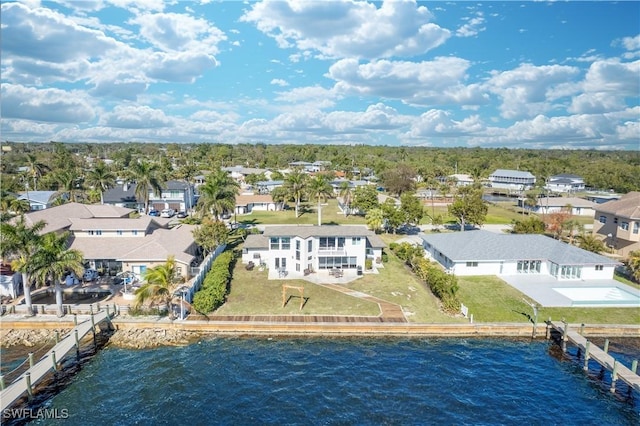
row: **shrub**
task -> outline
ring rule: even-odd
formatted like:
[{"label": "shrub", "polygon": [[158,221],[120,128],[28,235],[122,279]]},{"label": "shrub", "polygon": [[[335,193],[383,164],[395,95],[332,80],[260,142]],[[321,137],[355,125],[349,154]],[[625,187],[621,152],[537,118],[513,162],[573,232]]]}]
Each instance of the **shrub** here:
[{"label": "shrub", "polygon": [[228,292],[228,287],[231,277],[230,271],[234,260],[233,252],[222,252],[213,263],[211,269],[203,281],[202,288],[194,295],[193,306],[197,312],[205,314],[214,310],[224,303]]},{"label": "shrub", "polygon": [[365,269],[367,270],[371,270],[373,265],[373,263],[372,259],[368,258],[366,258],[365,261]]}]

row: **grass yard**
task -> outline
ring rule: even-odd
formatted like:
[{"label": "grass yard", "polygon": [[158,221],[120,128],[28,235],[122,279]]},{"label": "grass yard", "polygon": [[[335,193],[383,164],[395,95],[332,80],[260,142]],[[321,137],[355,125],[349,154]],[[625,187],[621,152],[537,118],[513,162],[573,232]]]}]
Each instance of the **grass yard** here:
[{"label": "grass yard", "polygon": [[[234,270],[228,298],[226,303],[215,312],[215,314],[228,315],[290,315],[294,314],[313,315],[337,315],[376,316],[380,314],[378,305],[358,298],[349,296],[303,280],[267,280],[267,271],[259,271],[256,267],[251,271],[247,271],[241,262],[237,262]],[[298,291],[287,290],[287,298],[294,295],[283,309],[282,305],[282,284],[304,287],[304,296],[306,300],[302,311],[299,310],[300,300]]]},{"label": "grass yard", "polygon": [[[297,219],[295,216],[295,206],[290,204],[290,209],[282,211],[254,211],[247,215],[240,215],[236,217],[237,222],[256,225],[259,224],[266,224],[275,225],[282,224],[317,225],[318,221],[317,208],[317,203],[302,203],[300,209],[302,213]],[[336,199],[329,199],[326,205],[322,205],[321,218],[324,225],[336,224],[349,225],[366,223],[363,216],[354,216],[352,215],[345,217],[338,207]]]},{"label": "grass yard", "polygon": [[[498,278],[493,276],[475,276],[473,277],[458,277],[460,287],[459,292],[460,300],[469,308],[469,312],[473,314],[475,322],[519,322],[528,321],[533,314],[531,307],[523,301],[525,295]],[[560,320],[564,317],[568,322],[579,323],[604,324],[640,324],[640,310],[636,308],[545,308],[539,308],[538,321],[544,321],[550,317],[554,320]]]}]

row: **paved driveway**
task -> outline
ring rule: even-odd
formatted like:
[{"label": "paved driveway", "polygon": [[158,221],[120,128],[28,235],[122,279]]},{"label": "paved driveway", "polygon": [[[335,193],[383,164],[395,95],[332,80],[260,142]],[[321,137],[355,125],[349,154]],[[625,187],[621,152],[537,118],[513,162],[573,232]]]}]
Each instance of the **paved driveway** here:
[{"label": "paved driveway", "polygon": [[[573,306],[573,301],[567,297],[554,290],[553,288],[572,288],[579,287],[583,288],[596,287],[616,287],[622,290],[640,297],[640,290],[627,285],[612,279],[608,280],[592,280],[560,281],[548,275],[512,275],[508,276],[500,276],[504,281],[544,307],[569,307]],[[617,305],[613,302],[609,304],[598,303],[591,306],[606,307],[621,306],[630,307],[629,303]],[[581,307],[589,307],[584,304],[580,304]],[[637,306],[640,307],[640,298]]]}]

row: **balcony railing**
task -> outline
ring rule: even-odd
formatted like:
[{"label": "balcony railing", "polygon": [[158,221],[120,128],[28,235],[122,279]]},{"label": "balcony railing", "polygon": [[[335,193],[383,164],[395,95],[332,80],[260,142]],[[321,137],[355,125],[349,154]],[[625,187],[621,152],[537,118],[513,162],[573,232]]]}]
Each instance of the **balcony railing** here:
[{"label": "balcony railing", "polygon": [[347,256],[347,251],[343,249],[327,248],[319,248],[318,253],[319,256]]}]

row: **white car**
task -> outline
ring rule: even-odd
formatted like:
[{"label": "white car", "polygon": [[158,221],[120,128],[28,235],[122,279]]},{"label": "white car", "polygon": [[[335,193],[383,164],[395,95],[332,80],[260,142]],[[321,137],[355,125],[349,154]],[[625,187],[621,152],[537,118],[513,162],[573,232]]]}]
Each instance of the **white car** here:
[{"label": "white car", "polygon": [[171,209],[163,209],[160,214],[160,217],[166,218],[170,218],[174,216],[175,214],[175,210]]}]

